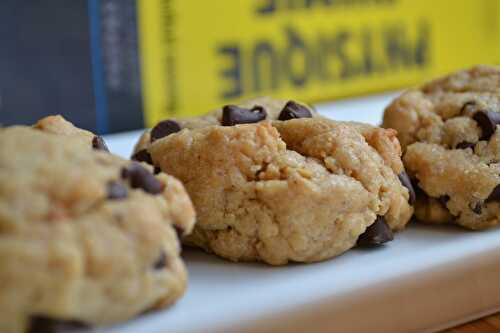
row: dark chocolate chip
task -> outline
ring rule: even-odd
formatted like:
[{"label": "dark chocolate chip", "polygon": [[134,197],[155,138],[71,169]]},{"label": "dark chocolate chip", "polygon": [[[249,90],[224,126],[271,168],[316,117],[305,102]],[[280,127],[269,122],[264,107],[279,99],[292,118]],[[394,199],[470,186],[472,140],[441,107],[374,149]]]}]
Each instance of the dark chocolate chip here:
[{"label": "dark chocolate chip", "polygon": [[375,222],[366,229],[364,233],[360,235],[357,241],[357,245],[365,247],[374,246],[380,245],[394,239],[393,233],[382,216],[377,216]]},{"label": "dark chocolate chip", "polygon": [[304,106],[293,101],[288,101],[290,102],[287,102],[283,109],[280,113],[278,119],[284,121],[292,119],[305,118],[310,118],[313,116],[312,115],[308,108]]},{"label": "dark chocolate chip", "polygon": [[475,214],[480,215],[482,212],[482,204],[483,203],[479,202],[475,204],[470,204],[470,208]]},{"label": "dark chocolate chip", "polygon": [[428,194],[419,186],[417,185],[414,187],[415,191],[417,197],[427,198],[429,197]]},{"label": "dark chocolate chip", "polygon": [[399,179],[402,185],[408,189],[409,193],[409,197],[408,201],[410,205],[413,205],[414,204],[416,200],[416,196],[415,191],[413,187],[410,179],[408,175],[405,171],[402,171],[398,176]]},{"label": "dark chocolate chip", "polygon": [[154,174],[156,175],[160,173],[162,171],[160,167],[155,166],[154,169]]},{"label": "dark chocolate chip", "polygon": [[164,189],[164,185],[152,174],[146,169],[137,163],[134,162],[128,166],[123,168],[121,173],[122,179],[129,179],[131,188],[140,188],[149,193],[154,194],[160,194]]},{"label": "dark chocolate chip", "polygon": [[80,321],[68,320],[62,320],[54,319],[42,316],[31,316],[29,327],[27,331],[29,333],[52,333],[67,332],[71,330],[79,330],[83,329],[90,328],[90,326]]},{"label": "dark chocolate chip", "polygon": [[92,141],[92,147],[97,150],[101,150],[104,151],[109,152],[109,150],[103,138],[99,136],[94,136],[93,140]]},{"label": "dark chocolate chip", "polygon": [[450,196],[448,195],[444,195],[437,198],[437,199],[444,207],[448,207],[446,206],[448,201],[450,200]]},{"label": "dark chocolate chip", "polygon": [[500,123],[500,113],[493,112],[489,111],[480,110],[473,115],[473,119],[477,122],[482,131],[482,135],[479,140],[489,140],[491,136],[495,133],[496,129],[496,125]]},{"label": "dark chocolate chip", "polygon": [[456,145],[455,149],[463,149],[472,148],[470,149],[474,150],[476,144],[475,143],[471,143],[466,141],[462,141]]},{"label": "dark chocolate chip", "polygon": [[489,202],[500,201],[500,184],[495,187],[486,200],[486,202]]},{"label": "dark chocolate chip", "polygon": [[120,182],[114,181],[110,181],[107,185],[107,191],[108,195],[107,198],[112,200],[123,199],[127,197],[128,196],[128,192],[127,187],[126,187],[122,184]]},{"label": "dark chocolate chip", "polygon": [[167,264],[167,258],[165,252],[162,250],[159,257],[156,261],[153,266],[155,270],[159,270],[165,268]]},{"label": "dark chocolate chip", "polygon": [[150,142],[152,143],[156,140],[165,137],[169,135],[180,131],[181,129],[180,125],[175,121],[171,120],[165,120],[160,122],[151,130],[150,137]]},{"label": "dark chocolate chip", "polygon": [[147,164],[153,165],[152,157],[151,156],[147,149],[143,149],[136,152],[136,153],[132,155],[131,159],[135,161],[149,163]]},{"label": "dark chocolate chip", "polygon": [[233,126],[239,124],[255,123],[263,120],[267,117],[267,113],[262,106],[255,106],[251,109],[242,108],[234,105],[227,105],[223,107],[222,122],[220,123],[224,126]]},{"label": "dark chocolate chip", "polygon": [[468,101],[464,103],[460,110],[460,114],[462,114],[466,111],[473,106],[477,105],[476,104],[476,102],[472,100],[473,101]]}]

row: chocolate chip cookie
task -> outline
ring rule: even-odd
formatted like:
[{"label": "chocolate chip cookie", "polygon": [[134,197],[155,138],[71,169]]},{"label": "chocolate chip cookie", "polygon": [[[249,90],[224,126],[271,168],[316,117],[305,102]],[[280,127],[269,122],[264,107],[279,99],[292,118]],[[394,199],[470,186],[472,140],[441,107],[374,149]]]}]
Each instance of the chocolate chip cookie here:
[{"label": "chocolate chip cookie", "polygon": [[467,70],[458,72],[423,85],[421,88],[407,91],[389,105],[385,111],[383,127],[396,129],[401,143],[404,149],[404,162],[418,189],[418,199],[416,207],[416,216],[420,221],[428,223],[454,223],[470,229],[483,229],[497,225],[500,220],[500,134],[497,130],[500,119],[500,68],[489,66],[478,66]]},{"label": "chocolate chip cookie", "polygon": [[301,103],[262,98],[239,105],[228,105],[203,117],[188,119],[172,119],[161,122],[143,135],[135,149],[134,159],[149,162],[156,167],[177,177],[183,182],[195,205],[198,219],[193,233],[182,240],[187,244],[197,246],[233,261],[261,261],[274,265],[283,265],[290,261],[301,262],[315,262],[336,256],[358,244],[369,246],[385,243],[393,238],[393,231],[402,229],[411,217],[414,195],[400,159],[401,150],[394,131],[357,123],[340,123],[320,117],[312,109]]},{"label": "chocolate chip cookie", "polygon": [[191,231],[194,221],[194,211],[188,196],[179,180],[165,174],[153,175],[151,166],[125,160],[108,153],[102,138],[77,128],[60,117],[48,117],[32,127],[0,127],[0,331],[5,333],[44,332],[57,328],[82,327],[108,325],[128,319],[147,310],[159,308],[172,303],[182,295],[186,286],[187,273],[179,256],[180,248],[177,232],[186,234]]}]

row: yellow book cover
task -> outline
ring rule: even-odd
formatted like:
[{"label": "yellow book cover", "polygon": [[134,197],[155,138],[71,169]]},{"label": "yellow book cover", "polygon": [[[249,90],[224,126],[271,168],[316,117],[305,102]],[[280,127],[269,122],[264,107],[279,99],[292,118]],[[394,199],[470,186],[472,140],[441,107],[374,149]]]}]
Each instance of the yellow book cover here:
[{"label": "yellow book cover", "polygon": [[219,106],[255,96],[268,95],[312,102],[395,89],[415,84],[447,72],[477,63],[494,63],[498,58],[497,17],[500,12],[497,0],[243,0],[138,0],[138,25],[141,60],[141,72],[145,123],[150,126],[168,116],[189,116],[205,112]]}]

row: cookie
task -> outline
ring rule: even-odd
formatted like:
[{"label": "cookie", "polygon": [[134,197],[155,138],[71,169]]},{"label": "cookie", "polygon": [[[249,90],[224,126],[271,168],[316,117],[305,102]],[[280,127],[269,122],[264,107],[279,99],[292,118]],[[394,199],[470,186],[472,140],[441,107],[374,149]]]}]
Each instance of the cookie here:
[{"label": "cookie", "polygon": [[33,127],[9,127],[0,129],[0,282],[0,331],[8,333],[49,331],[58,328],[103,326],[123,321],[148,310],[155,309],[171,304],[183,294],[186,286],[187,272],[179,256],[180,248],[177,232],[188,234],[194,225],[194,211],[188,196],[179,180],[165,174],[153,175],[151,166],[122,159],[106,152],[104,141],[91,133],[78,129],[60,117],[48,117]]},{"label": "cookie", "polygon": [[156,167],[177,177],[183,182],[194,203],[197,213],[197,223],[192,234],[182,239],[186,244],[193,245],[233,261],[262,261],[272,265],[281,265],[291,262],[314,262],[334,257],[359,244],[371,246],[392,240],[392,231],[403,229],[412,214],[410,192],[401,182],[397,175],[405,175],[400,156],[401,150],[394,131],[377,128],[363,124],[335,122],[318,116],[312,109],[301,103],[264,98],[250,101],[238,106],[228,106],[200,118],[168,120],[162,122],[143,135],[136,147],[134,158],[149,161]]},{"label": "cookie", "polygon": [[417,89],[412,89],[404,93],[385,109],[383,127],[397,129],[398,137],[404,149],[404,162],[409,173],[418,187],[418,198],[416,206],[416,216],[420,221],[433,224],[444,223],[454,223],[470,229],[483,229],[497,225],[500,217],[500,131],[497,132],[497,125],[500,121],[500,68],[489,66],[478,66],[467,70],[458,72],[428,83]]}]

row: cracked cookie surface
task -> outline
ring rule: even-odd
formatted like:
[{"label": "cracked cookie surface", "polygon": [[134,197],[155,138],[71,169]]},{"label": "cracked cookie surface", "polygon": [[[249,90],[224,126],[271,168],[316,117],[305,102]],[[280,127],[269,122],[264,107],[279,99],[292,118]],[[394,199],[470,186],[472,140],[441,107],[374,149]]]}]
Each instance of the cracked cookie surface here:
[{"label": "cracked cookie surface", "polygon": [[[176,132],[165,129],[175,127],[170,123],[163,122],[144,134],[137,145],[135,155],[147,156],[152,164],[177,177],[183,182],[195,205],[198,219],[193,233],[182,240],[186,243],[197,246],[233,261],[262,261],[275,265],[282,265],[290,261],[303,262],[319,261],[336,256],[355,246],[360,236],[377,221],[388,226],[387,231],[402,229],[411,217],[410,194],[397,177],[405,172],[400,157],[400,148],[394,132],[363,124],[335,122],[318,116],[313,110],[301,104],[264,98],[250,101],[238,106],[225,107],[203,117],[184,120],[167,120],[177,122]],[[380,231],[376,236],[385,235]]]},{"label": "cracked cookie surface", "polygon": [[74,327],[107,325],[125,320],[148,310],[162,307],[172,303],[183,294],[186,285],[187,273],[179,255],[180,247],[175,228],[189,234],[194,222],[194,210],[185,190],[178,180],[165,174],[153,175],[149,166],[125,160],[106,152],[104,141],[91,133],[79,129],[60,117],[47,117],[33,127],[9,127],[0,129],[0,282],[0,331],[8,333],[47,330],[51,327]]},{"label": "cracked cookie surface", "polygon": [[470,229],[482,229],[498,225],[500,216],[500,134],[497,129],[500,118],[500,68],[489,66],[477,66],[468,70],[457,72],[426,84],[420,88],[407,91],[389,105],[385,112],[383,127],[396,129],[401,143],[404,149],[404,163],[410,175],[418,186],[418,198],[416,206],[416,215],[419,220],[428,223],[454,223]]}]

